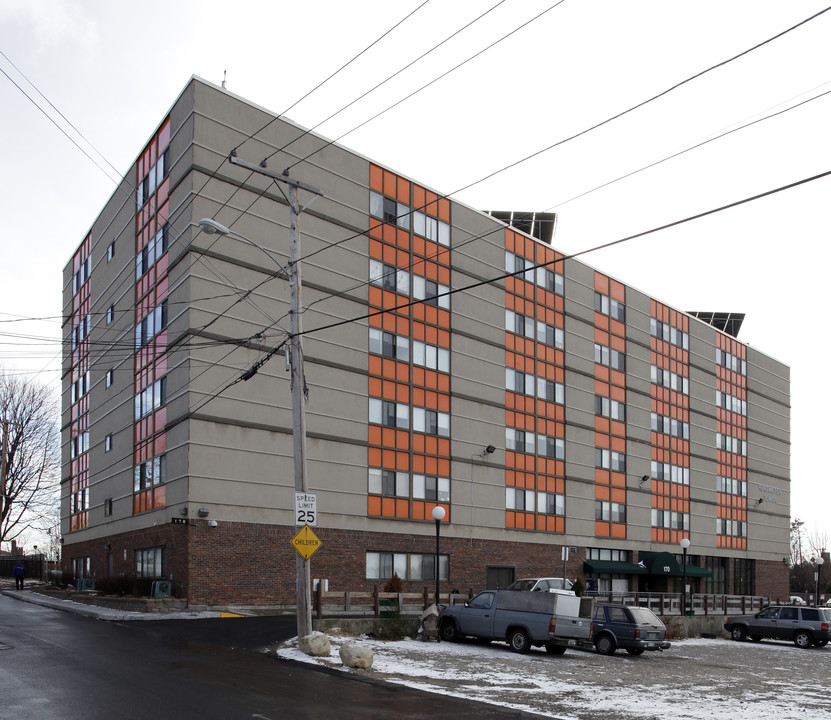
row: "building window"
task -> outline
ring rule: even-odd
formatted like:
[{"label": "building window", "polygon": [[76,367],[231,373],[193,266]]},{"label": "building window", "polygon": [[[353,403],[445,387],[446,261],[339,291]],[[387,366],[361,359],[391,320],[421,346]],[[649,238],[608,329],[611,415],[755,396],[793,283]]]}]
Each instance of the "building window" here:
[{"label": "building window", "polygon": [[372,284],[379,286],[386,290],[408,296],[410,291],[410,277],[408,272],[374,259],[370,259],[369,279]]},{"label": "building window", "polygon": [[112,448],[112,434],[109,434],[105,436],[105,440],[104,445],[105,452],[110,452]]},{"label": "building window", "polygon": [[622,503],[603,501],[595,501],[595,520],[601,521],[626,524],[626,506]]},{"label": "building window", "polygon": [[651,526],[654,528],[659,528],[683,531],[689,531],[690,527],[690,517],[688,513],[684,513],[661,509],[652,509],[651,514]]},{"label": "building window", "polygon": [[625,408],[625,404],[607,397],[595,395],[595,414],[599,416],[606,417],[621,422],[625,422],[626,417]]},{"label": "building window", "polygon": [[154,383],[135,396],[135,421],[148,415],[166,404],[166,377],[164,377]]},{"label": "building window", "polygon": [[657,480],[670,481],[676,484],[690,485],[690,469],[687,467],[683,467],[668,463],[655,461],[651,461],[650,476]]},{"label": "building window", "polygon": [[534,512],[535,506],[535,497],[536,493],[532,490],[528,490],[514,487],[506,487],[506,509],[515,511],[526,512]]},{"label": "building window", "polygon": [[747,365],[746,360],[741,359],[734,355],[720,349],[716,349],[716,363],[721,366],[732,371],[746,376],[747,372]]},{"label": "building window", "polygon": [[88,370],[73,382],[70,389],[71,391],[71,404],[73,404],[88,393],[90,388],[90,371]]},{"label": "building window", "polygon": [[441,477],[425,475],[413,475],[413,498],[420,499],[440,503],[450,503],[450,479]]},{"label": "building window", "polygon": [[616,472],[626,472],[626,462],[625,455],[626,454],[601,448],[595,448],[595,467],[603,469],[610,469]]},{"label": "building window", "polygon": [[600,560],[624,562],[629,562],[631,557],[631,552],[627,550],[608,549],[600,548],[587,548],[586,553],[586,560]]},{"label": "building window", "polygon": [[109,244],[107,251],[107,262],[111,261],[114,257],[115,253],[115,241],[114,241]]},{"label": "building window", "polygon": [[379,399],[381,398],[369,398],[369,423],[402,429],[409,429],[409,406],[405,404]]},{"label": "building window", "polygon": [[538,435],[538,455],[546,457],[561,460],[565,460],[565,443],[564,439],[555,438],[543,435]]},{"label": "building window", "polygon": [[374,191],[370,191],[370,215],[383,221],[397,226],[403,229],[409,229],[410,221],[410,208],[407,204],[401,203],[392,198],[380,194]]},{"label": "building window", "polygon": [[70,445],[70,457],[73,459],[88,451],[89,450],[90,438],[89,431],[84,431],[71,438]]},{"label": "building window", "polygon": [[510,310],[506,310],[506,318],[505,327],[507,331],[515,334],[533,339],[534,335],[534,322],[533,318],[528,317]]},{"label": "building window", "polygon": [[91,262],[90,257],[87,257],[81,264],[78,270],[73,277],[73,295],[77,294],[77,293],[86,281],[89,279],[91,271]]},{"label": "building window", "polygon": [[748,497],[747,486],[747,482],[733,478],[718,476],[716,482],[716,486],[717,492],[734,495],[740,497]]},{"label": "building window", "polygon": [[369,494],[386,496],[391,497],[409,497],[409,476],[407,472],[399,472],[391,470],[386,470],[378,468],[369,468],[368,473],[368,488]]},{"label": "building window", "polygon": [[689,334],[658,320],[650,318],[650,334],[653,336],[668,342],[677,347],[687,350],[689,349]]},{"label": "building window", "polygon": [[735,437],[720,433],[716,433],[716,448],[722,450],[738,455],[747,456],[748,452],[748,445],[747,441]]},{"label": "building window", "polygon": [[108,325],[112,323],[114,319],[114,305],[112,305],[108,307],[106,315],[106,324]]},{"label": "building window", "polygon": [[106,498],[104,501],[104,513],[105,517],[110,517],[113,513],[113,502],[112,498]]},{"label": "building window", "polygon": [[161,455],[138,465],[134,466],[134,492],[140,492],[162,484],[166,481],[166,455]]},{"label": "building window", "polygon": [[72,571],[75,578],[91,578],[90,557],[84,557],[82,558],[72,558]]},{"label": "building window", "polygon": [[170,169],[169,148],[166,148],[161,154],[157,162],[137,185],[137,205],[140,209],[154,192],[168,174]]},{"label": "building window", "polygon": [[72,349],[75,349],[89,334],[91,326],[90,315],[88,314],[79,319],[78,324],[73,327],[72,336]]},{"label": "building window", "polygon": [[537,378],[537,397],[546,401],[559,404],[564,404],[565,400],[564,395],[564,384],[548,380],[544,378]]},{"label": "building window", "polygon": [[105,380],[105,385],[106,387],[110,387],[113,383],[114,372],[113,369],[108,369],[106,373]]},{"label": "building window", "polygon": [[560,349],[564,349],[564,330],[547,324],[537,320],[537,341],[543,344]]},{"label": "building window", "polygon": [[416,275],[413,279],[413,297],[417,300],[423,300],[425,304],[439,307],[448,310],[450,309],[450,302],[449,287],[432,280]]},{"label": "building window", "polygon": [[536,279],[537,285],[549,291],[559,295],[564,295],[564,280],[563,275],[552,270],[547,267],[538,267],[536,273]]},{"label": "building window", "polygon": [[156,234],[141,251],[136,254],[136,280],[140,279],[161,257],[168,250],[168,225],[166,222],[162,228],[158,230]]},{"label": "building window", "polygon": [[625,354],[621,352],[600,344],[595,343],[594,362],[622,372],[625,372]]},{"label": "building window", "polygon": [[449,437],[450,433],[449,426],[449,414],[423,408],[417,407],[413,409],[413,431],[418,432],[445,437]]},{"label": "building window", "polygon": [[369,328],[369,349],[370,353],[380,355],[398,360],[404,362],[409,362],[409,344],[410,342],[408,338],[374,328]]},{"label": "building window", "polygon": [[413,212],[413,230],[414,234],[420,236],[444,246],[449,247],[450,243],[450,227],[448,223],[442,221],[418,211]]},{"label": "building window", "polygon": [[595,311],[608,316],[621,322],[625,322],[625,304],[599,292],[595,292],[594,299]]},{"label": "building window", "polygon": [[673,373],[668,370],[653,365],[651,368],[651,382],[657,385],[663,386],[684,394],[689,394],[689,378]]},{"label": "building window", "polygon": [[136,568],[136,577],[145,578],[158,578],[166,576],[166,548],[162,547],[135,550]]},{"label": "building window", "polygon": [[[435,554],[378,552],[366,552],[366,580],[386,580],[391,578],[394,574],[403,580],[428,580],[435,579]],[[449,580],[449,561],[447,555],[439,555],[439,580]]]},{"label": "building window", "polygon": [[689,440],[689,423],[655,413],[651,413],[651,430],[658,433],[670,435],[677,438]]},{"label": "building window", "polygon": [[449,365],[450,361],[450,350],[414,340],[413,343],[413,364],[446,373],[450,371]]},{"label": "building window", "polygon": [[168,318],[168,302],[166,299],[136,325],[135,336],[135,347],[140,348],[167,326]]},{"label": "building window", "polygon": [[747,416],[747,401],[717,390],[716,393],[716,405],[720,408],[740,415]]},{"label": "building window", "polygon": [[519,452],[531,453],[532,455],[535,451],[535,439],[536,437],[534,433],[510,427],[506,429],[506,449]]}]

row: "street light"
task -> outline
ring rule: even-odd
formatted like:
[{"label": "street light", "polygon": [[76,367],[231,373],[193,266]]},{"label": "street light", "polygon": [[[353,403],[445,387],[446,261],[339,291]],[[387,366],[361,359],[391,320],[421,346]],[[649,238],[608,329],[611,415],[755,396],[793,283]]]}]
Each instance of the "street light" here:
[{"label": "street light", "polygon": [[687,564],[687,552],[691,543],[689,539],[685,538],[680,541],[680,545],[682,549],[683,557],[683,564],[682,568],[683,576],[683,607],[682,614],[687,615],[687,576],[686,572]]},{"label": "street light", "polygon": [[435,605],[439,606],[440,580],[439,564],[440,562],[440,524],[446,514],[445,510],[442,506],[438,505],[433,509],[431,514],[435,521],[436,527],[436,547],[435,570],[436,581],[435,594]]},{"label": "street light", "polygon": [[821,553],[820,553],[816,560],[817,569],[816,576],[816,585],[815,606],[819,607],[820,603],[820,580],[821,570],[824,560]]}]

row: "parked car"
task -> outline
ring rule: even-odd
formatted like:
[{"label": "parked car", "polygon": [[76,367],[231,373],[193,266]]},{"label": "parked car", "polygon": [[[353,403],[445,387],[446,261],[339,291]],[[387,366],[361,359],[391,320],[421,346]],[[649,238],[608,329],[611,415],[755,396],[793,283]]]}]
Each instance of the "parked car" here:
[{"label": "parked car", "polygon": [[544,592],[522,592],[507,590],[487,590],[478,594],[463,604],[443,606],[437,620],[440,637],[448,641],[459,641],[466,637],[473,637],[483,641],[505,640],[514,652],[527,653],[532,646],[544,646],[550,654],[562,654],[568,646],[580,641],[589,642],[591,636],[593,600]]},{"label": "parked car", "polygon": [[572,583],[566,578],[544,577],[542,578],[525,578],[516,580],[506,589],[521,591],[546,591],[560,594],[575,595],[572,589]]},{"label": "parked car", "polygon": [[668,649],[672,646],[667,639],[667,629],[661,620],[651,611],[643,607],[596,603],[594,608],[592,641],[597,652],[608,655],[614,654],[618,648],[624,649],[631,655],[639,655],[648,650],[652,651]]},{"label": "parked car", "polygon": [[798,596],[789,596],[789,603],[792,605],[798,605],[802,606],[807,605],[807,602],[802,598]]},{"label": "parked car", "polygon": [[789,605],[785,606],[770,606],[755,614],[727,618],[724,627],[730,634],[733,640],[742,641],[748,638],[757,642],[764,638],[787,640],[793,641],[797,647],[808,648],[813,645],[820,647],[827,645],[831,636],[831,610],[823,608],[816,608]]}]

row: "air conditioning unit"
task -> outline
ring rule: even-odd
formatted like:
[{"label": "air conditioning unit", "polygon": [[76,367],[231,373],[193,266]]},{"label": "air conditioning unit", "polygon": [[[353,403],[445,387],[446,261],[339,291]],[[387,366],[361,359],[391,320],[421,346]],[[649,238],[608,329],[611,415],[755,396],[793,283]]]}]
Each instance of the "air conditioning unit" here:
[{"label": "air conditioning unit", "polygon": [[151,594],[153,598],[166,598],[171,596],[172,592],[172,582],[168,581],[153,581],[151,588]]},{"label": "air conditioning unit", "polygon": [[94,591],[95,587],[95,579],[88,579],[80,578],[76,580],[76,591]]}]

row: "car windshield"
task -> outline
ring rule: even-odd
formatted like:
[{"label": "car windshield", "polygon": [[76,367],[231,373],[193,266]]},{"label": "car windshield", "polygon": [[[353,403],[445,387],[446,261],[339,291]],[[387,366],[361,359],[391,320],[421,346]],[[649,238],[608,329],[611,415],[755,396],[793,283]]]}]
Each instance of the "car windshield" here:
[{"label": "car windshield", "polygon": [[533,588],[537,581],[534,579],[522,579],[514,582],[507,588],[511,590],[524,591],[528,591]]},{"label": "car windshield", "polygon": [[663,625],[662,621],[651,611],[645,608],[637,607],[628,607],[634,619],[637,624],[648,624]]}]

